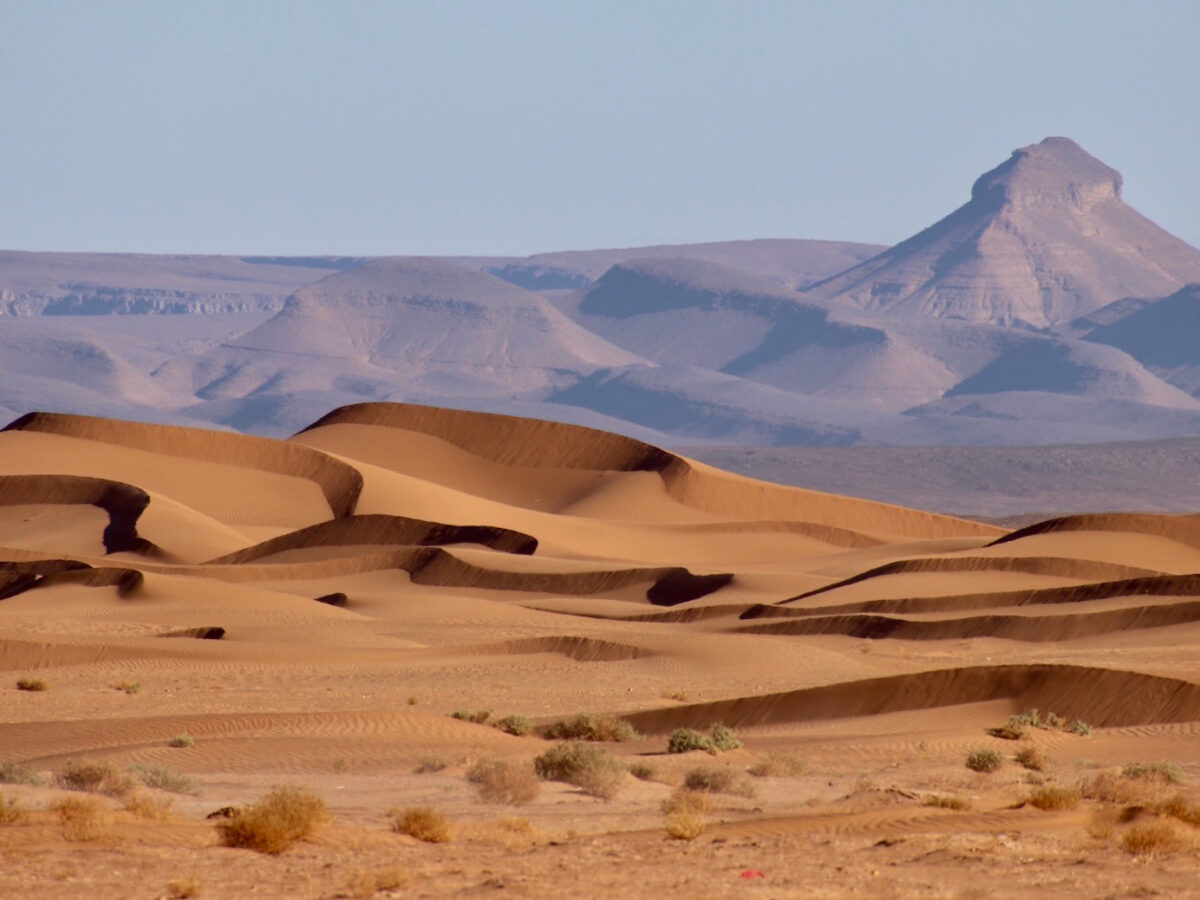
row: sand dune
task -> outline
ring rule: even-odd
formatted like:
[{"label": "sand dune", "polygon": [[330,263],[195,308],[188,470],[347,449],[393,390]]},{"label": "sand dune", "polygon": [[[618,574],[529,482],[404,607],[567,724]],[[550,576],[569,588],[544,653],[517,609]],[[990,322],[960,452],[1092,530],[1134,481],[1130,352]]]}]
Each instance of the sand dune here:
[{"label": "sand dune", "polygon": [[[496,817],[462,777],[471,763],[485,756],[526,762],[549,746],[536,732],[517,737],[487,723],[515,713],[540,727],[581,712],[624,714],[646,737],[607,751],[660,767],[659,781],[626,780],[608,804],[566,785],[552,785],[525,811],[538,828],[611,833],[603,840],[659,841],[661,801],[702,754],[663,755],[666,734],[677,727],[733,726],[747,746],[715,761],[739,771],[776,749],[800,753],[814,767],[806,774],[768,776],[757,799],[720,798],[712,834],[792,840],[813,833],[877,840],[910,834],[995,834],[1015,828],[1075,841],[1089,819],[1083,812],[1039,817],[1019,808],[1020,779],[968,774],[964,755],[982,742],[1012,751],[987,731],[1033,706],[1090,724],[1092,736],[1040,729],[1023,742],[1050,753],[1055,784],[1144,757],[1193,763],[1200,708],[1194,656],[1200,641],[1200,517],[1115,514],[1062,516],[1015,531],[896,506],[753,481],[626,437],[570,425],[404,404],[371,403],[338,408],[288,441],[46,413],[24,415],[0,434],[0,667],[13,681],[40,678],[48,690],[10,691],[0,726],[0,760],[52,771],[79,757],[180,769],[200,782],[202,798],[183,801],[181,822],[137,838],[206,853],[204,813],[258,796],[262,784],[289,779],[318,786],[371,840],[402,840],[378,831],[379,797],[447,806],[469,823]],[[949,784],[980,799],[970,813],[925,808],[921,799]],[[15,833],[32,847],[53,838],[47,814]],[[44,808],[57,788],[16,787]],[[168,746],[180,734],[195,746]]]}]

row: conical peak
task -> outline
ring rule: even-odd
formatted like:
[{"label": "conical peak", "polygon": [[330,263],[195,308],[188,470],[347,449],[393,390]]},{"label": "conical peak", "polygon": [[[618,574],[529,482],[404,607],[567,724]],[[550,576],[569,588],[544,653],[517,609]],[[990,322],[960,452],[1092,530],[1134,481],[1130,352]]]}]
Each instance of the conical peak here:
[{"label": "conical peak", "polygon": [[1099,203],[1120,200],[1122,178],[1119,173],[1089,154],[1073,141],[1064,137],[1049,137],[1039,143],[1015,150],[1009,160],[981,176],[971,189],[973,202],[1019,209],[1034,206],[1058,206],[1083,211]]}]

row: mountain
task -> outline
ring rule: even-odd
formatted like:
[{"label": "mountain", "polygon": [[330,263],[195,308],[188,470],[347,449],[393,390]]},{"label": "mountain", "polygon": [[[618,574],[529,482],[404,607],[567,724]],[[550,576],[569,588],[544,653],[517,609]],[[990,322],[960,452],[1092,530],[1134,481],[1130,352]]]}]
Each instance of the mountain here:
[{"label": "mountain", "polygon": [[1142,306],[1122,317],[1095,328],[1085,335],[1085,340],[1109,345],[1125,351],[1163,379],[1193,395],[1200,395],[1200,284],[1191,284],[1172,295]]},{"label": "mountain", "polygon": [[1050,137],[1038,144],[1016,150],[1009,160],[980,177],[974,184],[970,201],[937,223],[874,258],[813,286],[812,296],[894,315],[916,315],[1037,328],[1055,328],[1126,297],[1162,297],[1200,278],[1200,251],[1166,232],[1121,201],[1122,176],[1064,137]]}]

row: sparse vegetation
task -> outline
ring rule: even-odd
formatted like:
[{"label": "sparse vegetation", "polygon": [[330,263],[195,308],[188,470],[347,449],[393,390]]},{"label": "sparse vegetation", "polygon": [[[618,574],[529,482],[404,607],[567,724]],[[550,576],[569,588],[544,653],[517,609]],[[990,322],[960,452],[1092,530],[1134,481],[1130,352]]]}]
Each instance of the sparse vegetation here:
[{"label": "sparse vegetation", "polygon": [[657,768],[649,763],[639,762],[629,765],[629,773],[638,780],[647,781],[655,780],[657,773]]},{"label": "sparse vegetation", "polygon": [[1123,769],[1122,775],[1127,778],[1157,782],[1161,784],[1179,784],[1183,782],[1183,777],[1180,768],[1174,763],[1163,761],[1164,762],[1130,764]]},{"label": "sparse vegetation", "polygon": [[33,786],[40,786],[44,781],[34,770],[20,763],[11,762],[0,764],[0,783],[7,784],[21,784]]},{"label": "sparse vegetation", "polygon": [[379,870],[359,869],[352,871],[346,887],[340,896],[347,896],[357,898],[370,898],[382,891],[392,891],[406,886],[408,882],[408,874],[397,865]]},{"label": "sparse vegetation", "polygon": [[1153,805],[1159,798],[1160,786],[1136,779],[1130,779],[1110,770],[1080,781],[1078,787],[1082,797],[1107,803],[1124,804],[1135,804],[1145,806]]},{"label": "sparse vegetation", "polygon": [[711,751],[711,745],[709,739],[699,731],[688,728],[678,728],[671,733],[668,743],[668,752],[674,754],[683,753],[698,750]]},{"label": "sparse vegetation", "polygon": [[744,776],[730,768],[715,765],[697,767],[686,772],[684,776],[684,787],[689,790],[736,795],[746,797],[753,797],[755,792],[753,785]]},{"label": "sparse vegetation", "polygon": [[64,838],[71,842],[89,842],[102,840],[110,836],[113,819],[112,810],[96,797],[70,797],[60,800],[51,806],[51,810],[57,814],[61,825]]},{"label": "sparse vegetation", "polygon": [[970,802],[963,798],[953,795],[931,795],[923,800],[923,805],[927,807],[933,807],[960,811],[969,810],[971,806]]},{"label": "sparse vegetation", "polygon": [[174,736],[169,740],[168,745],[173,748],[190,748],[195,746],[195,739],[185,732]]},{"label": "sparse vegetation", "polygon": [[1072,734],[1084,737],[1089,736],[1092,731],[1092,726],[1082,720],[1076,719],[1065,729]]},{"label": "sparse vegetation", "polygon": [[418,774],[434,773],[442,771],[449,766],[449,761],[440,756],[434,755],[429,755],[422,758],[414,772]]},{"label": "sparse vegetation", "polygon": [[474,764],[467,772],[467,780],[475,785],[481,800],[485,802],[524,805],[533,802],[540,792],[540,782],[532,767],[528,764],[494,759],[484,759]]},{"label": "sparse vegetation", "polygon": [[112,763],[107,761],[71,760],[55,775],[55,783],[64,789],[94,793],[115,797],[122,797],[131,792],[136,785],[133,779],[127,774],[118,770]]},{"label": "sparse vegetation", "polygon": [[318,825],[328,817],[324,801],[309,790],[292,786],[281,786],[273,789],[258,802],[239,811],[231,818],[220,822],[216,825],[223,845],[230,847],[249,849],[268,854],[279,854],[311,835]]},{"label": "sparse vegetation", "polygon": [[1200,804],[1190,801],[1179,793],[1164,801],[1159,810],[1164,814],[1193,826],[1200,827]]},{"label": "sparse vegetation", "polygon": [[587,713],[581,713],[569,719],[557,722],[548,727],[544,733],[546,739],[610,742],[625,742],[638,740],[642,737],[630,723],[622,719],[595,715]]},{"label": "sparse vegetation", "polygon": [[1024,802],[1040,810],[1051,811],[1074,809],[1080,804],[1080,793],[1076,790],[1058,787],[1041,787],[1029,794]]},{"label": "sparse vegetation", "polygon": [[532,723],[526,716],[518,714],[514,714],[503,717],[494,723],[497,728],[509,734],[516,736],[523,736],[529,734],[532,730]]},{"label": "sparse vegetation", "polygon": [[443,813],[431,807],[416,807],[418,808],[393,809],[388,812],[393,832],[406,834],[427,843],[445,843],[453,840],[453,831],[449,822]]},{"label": "sparse vegetation", "polygon": [[715,751],[726,752],[741,748],[743,746],[733,730],[722,723],[715,723],[710,729],[710,744]]},{"label": "sparse vegetation", "polygon": [[139,682],[122,682],[113,686],[115,690],[121,691],[129,695],[137,694],[142,688],[142,684]]},{"label": "sparse vegetation", "polygon": [[165,821],[171,817],[173,802],[170,798],[157,798],[147,793],[139,791],[128,796],[124,803],[124,810],[138,817],[155,821]]},{"label": "sparse vegetation", "polygon": [[349,762],[344,757],[339,757],[332,760],[331,767],[335,773],[342,774],[348,772],[350,768]]},{"label": "sparse vegetation", "polygon": [[0,794],[0,825],[10,825],[24,821],[28,815],[27,811],[17,797],[5,794]]},{"label": "sparse vegetation", "polygon": [[200,896],[202,892],[202,885],[199,879],[194,876],[182,876],[170,880],[167,884],[168,897],[172,900],[189,900]]},{"label": "sparse vegetation", "polygon": [[131,769],[132,774],[147,787],[172,793],[195,796],[200,793],[197,783],[189,776],[165,766],[148,767],[142,764],[136,764]]},{"label": "sparse vegetation", "polygon": [[46,682],[40,679],[26,677],[17,680],[16,685],[19,690],[29,692],[42,692],[48,690],[48,686]]},{"label": "sparse vegetation", "polygon": [[1156,821],[1132,824],[1123,834],[1121,844],[1125,851],[1136,856],[1152,857],[1177,852],[1185,848],[1185,841],[1168,821],[1158,820]]},{"label": "sparse vegetation", "polygon": [[491,714],[491,710],[483,710],[472,712],[465,710],[456,710],[450,714],[451,718],[475,724],[485,724],[490,718]]},{"label": "sparse vegetation", "polygon": [[1027,729],[1025,725],[1015,720],[1018,717],[1013,717],[1006,725],[996,728],[989,729],[988,732],[991,736],[1006,740],[1020,740],[1027,737]]},{"label": "sparse vegetation", "polygon": [[564,782],[580,787],[587,794],[609,800],[615,796],[624,781],[626,770],[622,764],[608,756],[602,749],[580,742],[557,744],[535,759],[534,766],[537,775],[543,779]]},{"label": "sparse vegetation", "polygon": [[794,753],[783,751],[775,751],[768,754],[748,769],[749,774],[756,777],[796,777],[807,773],[809,767],[806,761]]},{"label": "sparse vegetation", "polygon": [[1038,747],[1026,747],[1017,752],[1014,758],[1017,763],[1028,770],[1036,772],[1042,772],[1049,766],[1050,760],[1047,754]]},{"label": "sparse vegetation", "polygon": [[712,801],[709,793],[689,790],[685,788],[674,792],[662,803],[662,810],[666,820],[666,830],[670,837],[682,840],[693,840],[703,833],[707,823],[707,814],[712,808]]},{"label": "sparse vegetation", "polygon": [[976,772],[989,773],[999,770],[1004,762],[1000,753],[993,749],[984,747],[979,747],[971,750],[966,758],[966,766]]}]

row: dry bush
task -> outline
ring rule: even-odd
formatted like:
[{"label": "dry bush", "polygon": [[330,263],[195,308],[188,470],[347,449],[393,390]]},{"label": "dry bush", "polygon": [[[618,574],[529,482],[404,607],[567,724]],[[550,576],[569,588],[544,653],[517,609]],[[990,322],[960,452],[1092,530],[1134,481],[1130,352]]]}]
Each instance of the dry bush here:
[{"label": "dry bush", "polygon": [[147,793],[138,791],[127,797],[124,803],[124,810],[140,818],[158,821],[165,821],[171,817],[173,802],[170,798],[157,798]]},{"label": "dry bush", "polygon": [[1086,831],[1092,838],[1105,841],[1111,838],[1121,820],[1122,813],[1113,809],[1099,809],[1093,813],[1086,827]]},{"label": "dry bush", "polygon": [[1165,785],[1149,780],[1128,778],[1111,771],[1106,771],[1080,781],[1078,787],[1081,797],[1102,802],[1126,805],[1154,806],[1164,799]]},{"label": "dry bush", "polygon": [[16,681],[17,688],[22,691],[33,692],[42,692],[48,690],[48,686],[46,682],[40,679],[30,678],[22,678]]},{"label": "dry bush", "polygon": [[580,713],[570,719],[559,721],[549,726],[543,734],[547,739],[610,742],[624,742],[640,740],[642,737],[630,723],[622,719],[595,715],[588,713]]},{"label": "dry bush", "polygon": [[687,771],[684,776],[684,789],[734,795],[750,798],[754,796],[755,791],[753,786],[744,776],[730,768],[718,766],[702,766]]},{"label": "dry bush", "polygon": [[581,789],[587,795],[606,800],[610,800],[616,797],[624,785],[627,772],[623,765],[614,760],[605,765],[583,771],[570,782]]},{"label": "dry bush", "polygon": [[1200,805],[1189,800],[1182,795],[1176,794],[1164,802],[1159,809],[1164,814],[1193,826],[1200,827]]},{"label": "dry bush", "polygon": [[1159,820],[1150,822],[1134,824],[1127,829],[1123,835],[1121,843],[1124,850],[1132,855],[1150,857],[1177,852],[1185,849],[1186,843],[1168,821]]},{"label": "dry bush", "polygon": [[489,719],[491,715],[491,710],[481,710],[473,713],[467,710],[457,710],[449,714],[451,718],[475,724],[485,724]]},{"label": "dry bush", "polygon": [[191,777],[165,766],[152,767],[141,764],[135,764],[131,769],[132,774],[147,787],[172,793],[195,796],[200,793],[198,785]]},{"label": "dry bush", "polygon": [[531,720],[526,716],[518,714],[514,714],[501,718],[494,723],[495,727],[509,734],[516,736],[523,736],[529,734],[533,728]]},{"label": "dry bush", "polygon": [[110,836],[113,822],[113,811],[96,797],[70,797],[60,800],[51,806],[51,810],[57,813],[61,824],[64,838],[71,842],[89,842],[102,840]]},{"label": "dry bush", "polygon": [[268,854],[280,854],[298,842],[310,836],[319,824],[328,817],[324,801],[317,795],[305,789],[292,786],[280,786],[273,789],[257,803],[242,809],[230,819],[220,822],[216,826],[224,846],[249,849]]},{"label": "dry bush", "polygon": [[416,807],[418,808],[395,809],[389,810],[388,815],[391,820],[391,829],[398,833],[406,834],[427,843],[445,843],[453,840],[453,832],[449,822],[443,813],[431,807]]},{"label": "dry bush", "polygon": [[990,773],[999,770],[1004,762],[1000,753],[994,749],[983,747],[972,748],[969,753],[965,763],[968,768],[981,773]]},{"label": "dry bush", "polygon": [[1090,735],[1092,731],[1091,725],[1081,720],[1076,719],[1064,730],[1082,737],[1086,737]]},{"label": "dry bush", "polygon": [[666,821],[666,830],[670,837],[682,840],[693,840],[703,832],[707,823],[707,813],[712,809],[712,800],[708,793],[689,790],[685,788],[674,792],[661,804]]},{"label": "dry bush", "polygon": [[952,795],[931,795],[923,800],[923,806],[932,807],[961,811],[968,810],[972,807],[970,801],[960,797]]},{"label": "dry bush", "polygon": [[5,825],[14,824],[24,821],[28,816],[27,811],[16,797],[8,795],[0,795],[0,823]]},{"label": "dry bush", "polygon": [[733,730],[722,723],[714,723],[710,730],[710,744],[714,751],[721,752],[731,751],[743,747],[742,743]]},{"label": "dry bush", "polygon": [[1074,809],[1080,804],[1080,794],[1077,790],[1055,787],[1043,787],[1030,793],[1024,802],[1041,810],[1050,811]]},{"label": "dry bush", "polygon": [[185,732],[174,736],[168,741],[168,746],[174,748],[190,748],[195,746],[195,739]]},{"label": "dry bush", "polygon": [[56,784],[65,789],[101,794],[114,797],[124,797],[136,787],[134,780],[126,773],[119,771],[110,761],[69,760],[55,776]]},{"label": "dry bush", "polygon": [[117,684],[113,685],[114,689],[125,693],[131,695],[138,693],[142,688],[142,684],[139,682],[122,682]]},{"label": "dry bush", "polygon": [[167,884],[168,897],[172,900],[189,900],[200,896],[202,891],[202,885],[199,879],[194,876],[182,876],[170,880]]},{"label": "dry bush", "polygon": [[437,755],[430,755],[422,758],[414,772],[418,774],[434,773],[439,772],[447,768],[451,764],[445,758]]},{"label": "dry bush", "polygon": [[1027,737],[1027,728],[1022,724],[1011,719],[1006,725],[1000,727],[988,729],[987,733],[994,737],[1007,740],[1020,740]]},{"label": "dry bush", "polygon": [[775,751],[768,754],[748,769],[749,774],[756,777],[796,777],[806,774],[809,769],[808,762],[794,753],[783,751]]},{"label": "dry bush", "polygon": [[491,759],[484,759],[474,764],[467,772],[467,780],[476,786],[480,799],[486,802],[524,805],[534,801],[540,792],[541,783],[530,764]]},{"label": "dry bush", "polygon": [[1031,771],[1042,772],[1049,766],[1051,761],[1048,755],[1039,748],[1030,746],[1022,749],[1015,754],[1014,759],[1021,766]]},{"label": "dry bush", "polygon": [[655,780],[657,775],[657,769],[654,765],[643,762],[635,762],[629,766],[629,773],[638,780],[649,781]]},{"label": "dry bush", "polygon": [[707,792],[690,790],[686,788],[678,788],[662,801],[661,809],[664,814],[669,814],[679,811],[686,811],[702,813],[709,813],[713,807],[713,801],[711,795]]},{"label": "dry bush", "polygon": [[1127,778],[1159,783],[1163,785],[1172,784],[1179,784],[1183,782],[1182,772],[1176,764],[1169,762],[1164,761],[1153,763],[1141,763],[1127,765],[1122,771],[1122,775]]},{"label": "dry bush", "polygon": [[7,784],[21,784],[33,786],[39,786],[43,785],[43,780],[34,770],[20,763],[13,762],[0,765],[0,783]]},{"label": "dry bush", "polygon": [[543,779],[565,782],[581,788],[590,795],[610,799],[615,796],[624,782],[626,771],[624,765],[612,758],[600,748],[579,742],[557,744],[535,759],[534,766],[537,775]]},{"label": "dry bush", "polygon": [[396,865],[379,870],[359,869],[352,871],[342,895],[357,898],[370,898],[382,891],[392,891],[406,886],[409,879],[407,872]]}]

